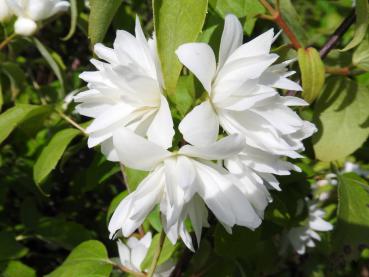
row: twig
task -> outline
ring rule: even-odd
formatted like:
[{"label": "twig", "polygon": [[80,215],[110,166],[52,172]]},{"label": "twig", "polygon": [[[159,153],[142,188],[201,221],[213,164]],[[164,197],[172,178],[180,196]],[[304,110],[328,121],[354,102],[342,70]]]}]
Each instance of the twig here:
[{"label": "twig", "polygon": [[11,42],[12,40],[16,35],[14,32],[13,34],[12,34],[5,39],[5,40],[1,42],[0,46],[0,50],[1,50]]},{"label": "twig", "polygon": [[339,75],[347,76],[350,75],[350,68],[348,67],[336,67],[326,66],[325,68],[325,72],[330,74]]},{"label": "twig", "polygon": [[292,44],[295,49],[298,49],[302,47],[301,44],[294,33],[293,32],[289,27],[281,15],[279,8],[279,1],[277,1],[277,7],[275,8],[266,0],[259,0],[262,5],[267,9],[272,17],[271,18],[267,17],[270,19],[274,21],[284,32],[287,37],[288,37]]},{"label": "twig", "polygon": [[147,276],[147,277],[151,277],[154,275],[158,262],[162,249],[165,239],[165,233],[163,229],[160,234],[159,244],[154,255],[153,260],[148,273]]},{"label": "twig", "polygon": [[333,48],[335,47],[339,40],[346,32],[349,28],[355,21],[356,17],[355,10],[354,8],[350,13],[339,26],[332,35],[326,42],[323,46],[319,52],[321,58],[324,59]]},{"label": "twig", "polygon": [[[350,13],[344,20],[337,28],[322,47],[319,52],[321,58],[324,59],[333,48],[335,47],[339,40],[345,33],[349,28],[355,21],[356,18],[355,13],[355,9],[353,9]],[[286,95],[290,96],[294,96],[296,95],[296,91],[287,91]],[[300,79],[296,82],[300,83]]]},{"label": "twig", "polygon": [[88,136],[88,135],[85,129],[83,128],[76,122],[71,118],[59,110],[57,110],[57,113],[65,120],[73,126],[79,130],[86,136]]}]

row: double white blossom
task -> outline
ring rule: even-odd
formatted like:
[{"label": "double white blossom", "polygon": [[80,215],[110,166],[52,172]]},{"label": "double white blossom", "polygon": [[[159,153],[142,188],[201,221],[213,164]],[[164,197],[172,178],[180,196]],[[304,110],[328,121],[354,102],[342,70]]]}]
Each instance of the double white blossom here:
[{"label": "double white blossom", "polygon": [[32,35],[36,32],[37,28],[37,22],[47,19],[60,12],[66,11],[70,5],[68,1],[60,0],[6,0],[9,7],[14,14],[18,17],[15,23],[14,28],[15,33],[21,35],[28,36]]},{"label": "double white blossom", "polygon": [[159,203],[162,216],[163,226],[169,239],[175,243],[179,235],[188,247],[193,250],[191,237],[185,227],[184,221],[187,217],[191,220],[198,242],[200,241],[202,227],[207,225],[207,213],[205,203],[222,224],[229,230],[236,224],[253,229],[260,225],[261,220],[253,208],[244,192],[240,189],[238,180],[220,165],[214,164],[211,160],[222,160],[240,152],[244,146],[244,138],[239,135],[228,136],[218,141],[214,138],[208,140],[206,145],[183,145],[178,152],[170,152],[162,147],[139,136],[126,128],[122,128],[114,134],[113,141],[120,161],[129,167],[141,170],[150,171],[149,175],[140,183],[137,189],[126,197],[118,206],[109,223],[109,230],[112,237],[119,229],[124,236],[129,236],[141,225],[146,217],[155,206]]},{"label": "double white blossom", "polygon": [[[147,232],[140,240],[132,236],[127,240],[126,244],[120,241],[117,242],[120,263],[125,267],[130,270],[137,273],[142,272],[141,265],[145,258],[147,254],[149,248],[152,242],[152,236],[151,232]],[[164,263],[156,267],[153,277],[169,277],[175,266],[172,260],[169,260]]]},{"label": "double white blossom", "polygon": [[128,128],[138,134],[158,144],[166,149],[172,146],[172,138],[174,134],[173,123],[168,103],[162,93],[163,87],[162,77],[156,49],[155,38],[146,40],[137,17],[135,31],[136,37],[123,30],[118,31],[114,44],[113,49],[106,47],[101,44],[96,44],[94,49],[97,56],[106,62],[94,59],[90,60],[98,70],[93,72],[84,72],[79,76],[87,82],[89,90],[79,93],[74,99],[82,104],[77,105],[77,111],[83,115],[94,118],[94,122],[86,129],[89,134],[88,146],[92,147],[101,144],[103,153],[112,161],[118,161],[118,157],[113,146],[113,133],[123,128]]},{"label": "double white blossom", "polygon": [[288,238],[296,252],[301,255],[305,254],[306,250],[306,246],[311,248],[316,246],[315,241],[320,241],[321,239],[320,235],[316,232],[323,232],[330,231],[334,228],[330,223],[324,220],[323,218],[325,214],[324,210],[318,208],[316,204],[310,204],[309,209],[309,215],[308,222],[307,226],[303,226],[292,228],[288,233]]},{"label": "double white blossom", "polygon": [[[142,223],[155,206],[159,204],[164,231],[173,243],[180,237],[189,248],[193,250],[192,240],[185,226],[185,219],[190,219],[199,244],[203,227],[207,226],[208,207],[229,232],[235,224],[254,229],[260,225],[264,210],[271,198],[268,189],[280,189],[274,174],[285,175],[299,168],[282,159],[286,156],[293,158],[302,157],[297,153],[303,149],[302,139],[311,135],[315,130],[314,125],[302,120],[288,107],[292,105],[306,105],[306,101],[293,97],[281,97],[275,88],[301,90],[300,86],[286,78],[293,73],[286,70],[289,61],[272,65],[279,56],[269,53],[272,42],[275,38],[272,29],[242,46],[243,33],[241,25],[235,16],[227,15],[220,47],[219,60],[217,65],[214,53],[207,44],[193,43],[182,45],[176,52],[181,62],[191,70],[201,82],[208,93],[208,100],[193,109],[179,124],[179,130],[187,143],[177,151],[171,151],[174,129],[169,105],[163,94],[164,87],[159,60],[157,55],[155,38],[146,40],[137,18],[134,36],[124,31],[118,31],[113,49],[97,44],[94,49],[98,57],[105,61],[91,60],[98,71],[81,73],[81,78],[88,83],[88,90],[73,97],[79,104],[76,110],[81,114],[95,119],[87,129],[89,134],[88,145],[92,147],[101,144],[102,151],[110,161],[119,161],[128,167],[149,172],[148,176],[140,183],[136,190],[127,196],[118,206],[109,223],[110,237],[118,235],[130,236]],[[218,140],[220,125],[229,135]]]},{"label": "double white blossom", "polygon": [[296,97],[281,97],[276,89],[301,90],[300,86],[287,78],[295,72],[287,72],[286,66],[292,61],[271,65],[277,60],[278,55],[270,53],[271,45],[275,39],[273,29],[242,45],[243,32],[241,24],[234,15],[227,15],[221,40],[218,63],[216,63],[214,52],[206,43],[190,43],[180,46],[176,52],[179,59],[200,81],[208,94],[208,99],[190,112],[183,120],[178,128],[185,134],[184,139],[190,143],[204,146],[206,139],[217,137],[220,125],[229,134],[243,134],[246,139],[246,146],[239,155],[226,160],[225,164],[228,170],[237,175],[243,184],[241,188],[248,196],[258,213],[262,215],[265,208],[271,199],[267,188],[280,189],[277,179],[272,174],[289,175],[291,170],[300,170],[296,166],[280,159],[284,156],[295,158],[302,157],[298,152],[304,149],[302,142],[304,138],[311,136],[316,129],[314,125],[301,119],[289,106],[303,106],[308,104],[303,100]]}]

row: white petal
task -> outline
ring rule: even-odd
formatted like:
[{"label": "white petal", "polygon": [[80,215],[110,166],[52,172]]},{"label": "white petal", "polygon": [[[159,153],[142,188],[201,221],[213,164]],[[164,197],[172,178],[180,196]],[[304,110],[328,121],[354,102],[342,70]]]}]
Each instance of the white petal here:
[{"label": "white petal", "polygon": [[171,153],[160,146],[145,139],[137,135],[131,131],[126,128],[121,128],[113,134],[113,142],[118,154],[120,161],[127,166],[136,169],[142,170],[149,171],[153,169],[162,161],[167,157],[171,156]]},{"label": "white petal", "polygon": [[234,52],[234,50],[241,46],[243,38],[243,30],[241,24],[236,16],[232,14],[225,15],[225,22],[220,44],[219,57],[218,68],[222,67],[225,62],[230,55]]},{"label": "white petal", "polygon": [[179,129],[182,134],[184,138],[187,142],[197,146],[203,146],[215,142],[218,135],[219,129],[219,124],[217,116],[211,105],[209,101],[206,101],[201,104],[197,106],[189,113],[185,117],[179,124]]},{"label": "white petal", "polygon": [[180,149],[179,153],[187,156],[197,158],[201,158],[207,160],[221,160],[235,155],[242,151],[245,145],[245,138],[241,135],[235,134],[226,137],[222,139],[207,146],[199,146],[185,145]]},{"label": "white petal", "polygon": [[166,149],[172,147],[172,140],[175,133],[173,126],[173,122],[169,106],[167,101],[165,97],[161,94],[161,102],[160,107],[151,124],[147,132],[147,136],[149,140],[161,146]]},{"label": "white petal", "polygon": [[114,162],[120,161],[117,153],[114,147],[113,140],[114,139],[110,138],[101,143],[101,152],[106,156],[107,160]]},{"label": "white petal", "polygon": [[204,43],[187,43],[181,45],[176,51],[177,56],[183,65],[185,65],[198,79],[202,84],[206,90],[206,91],[211,92],[211,83],[216,71],[216,65],[215,56],[213,51],[210,46]]},{"label": "white petal", "polygon": [[123,243],[119,240],[118,240],[117,244],[118,248],[119,258],[122,265],[132,270],[135,270],[132,266],[130,262],[130,249]]},{"label": "white petal", "polygon": [[269,53],[270,52],[270,48],[273,41],[274,32],[272,28],[266,32],[262,34],[248,42],[244,44],[234,51],[227,61],[227,63],[230,62],[240,59],[248,57],[264,55]]},{"label": "white petal", "polygon": [[313,230],[320,231],[331,231],[333,228],[332,224],[331,224],[323,219],[318,217],[314,217],[309,220],[309,225]]},{"label": "white petal", "polygon": [[117,63],[117,58],[113,48],[112,49],[103,45],[102,43],[98,43],[94,45],[94,51],[98,57],[110,63]]}]

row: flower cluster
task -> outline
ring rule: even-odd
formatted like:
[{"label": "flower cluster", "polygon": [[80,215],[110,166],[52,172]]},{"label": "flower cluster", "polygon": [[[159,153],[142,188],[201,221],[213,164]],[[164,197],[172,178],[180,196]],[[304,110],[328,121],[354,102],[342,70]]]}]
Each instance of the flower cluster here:
[{"label": "flower cluster", "polygon": [[177,127],[183,139],[179,149],[173,143],[175,130],[170,107],[165,96],[165,89],[156,44],[155,36],[147,41],[137,18],[134,36],[126,31],[118,31],[112,49],[98,43],[93,49],[100,60],[91,60],[98,71],[84,72],[80,77],[88,83],[88,90],[80,93],[73,98],[79,103],[76,109],[81,114],[95,119],[87,129],[89,147],[99,146],[110,161],[118,161],[128,167],[149,172],[148,176],[118,206],[110,221],[109,230],[112,238],[118,233],[128,237],[139,227],[155,206],[159,204],[164,232],[174,244],[179,236],[190,249],[194,249],[191,237],[185,225],[185,220],[190,219],[196,238],[200,242],[202,228],[207,226],[208,208],[229,232],[235,224],[254,229],[260,225],[265,208],[271,200],[269,189],[281,190],[275,175],[289,175],[290,171],[300,169],[284,158],[299,158],[304,147],[301,140],[312,135],[316,129],[314,125],[301,119],[290,107],[308,105],[300,98],[280,95],[276,89],[302,90],[298,84],[288,79],[293,72],[286,70],[290,61],[275,64],[279,56],[270,52],[275,37],[272,29],[243,45],[243,28],[235,15],[227,15],[221,40],[218,63],[211,47],[204,43],[190,43],[182,45],[176,51],[179,60],[196,76],[206,91],[206,100],[187,114]]},{"label": "flower cluster", "polygon": [[[130,271],[135,272],[142,272],[141,265],[145,258],[152,242],[152,236],[151,232],[147,232],[140,240],[135,237],[131,237],[127,240],[126,244],[120,241],[117,242],[119,257],[119,263],[124,267]],[[169,277],[174,268],[174,264],[172,260],[167,260],[166,262],[158,266],[157,267],[153,276],[156,277]]]},{"label": "flower cluster", "polygon": [[324,220],[325,211],[319,208],[316,203],[309,203],[309,215],[307,224],[304,226],[295,227],[289,230],[288,235],[287,235],[290,242],[297,253],[301,255],[305,254],[306,250],[306,246],[310,248],[315,247],[315,241],[320,241],[321,239],[320,235],[316,232],[325,232],[330,231],[334,228],[330,223]]},{"label": "flower cluster", "polygon": [[0,0],[0,23],[10,18],[14,15],[17,16],[17,20],[15,21],[14,28],[15,33],[19,35],[28,36],[33,35],[36,31],[38,27],[37,22],[47,19],[51,17],[60,12],[66,11],[70,6],[69,2],[62,0]]}]

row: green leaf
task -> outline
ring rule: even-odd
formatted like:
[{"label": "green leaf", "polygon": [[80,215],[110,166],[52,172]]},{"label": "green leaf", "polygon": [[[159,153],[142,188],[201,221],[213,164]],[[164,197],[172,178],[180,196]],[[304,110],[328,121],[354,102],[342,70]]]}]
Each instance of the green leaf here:
[{"label": "green leaf", "polygon": [[16,241],[14,235],[10,233],[3,231],[5,232],[0,232],[0,246],[1,244],[0,251],[0,261],[23,258],[21,257],[25,256],[28,252],[28,249],[24,247]]},{"label": "green leaf", "polygon": [[[154,236],[151,244],[148,250],[147,254],[145,258],[141,264],[141,269],[145,270],[149,268],[152,262],[152,260],[157,249],[159,245],[160,239],[160,233],[159,233]],[[162,264],[172,257],[172,255],[176,249],[176,246],[171,243],[166,237],[164,241],[164,242],[160,256],[158,261],[158,265]]]},{"label": "green leaf", "polygon": [[10,88],[12,95],[12,99],[14,100],[19,93],[24,89],[26,82],[26,78],[24,73],[20,66],[16,63],[10,62],[1,62],[0,67],[1,71],[7,76],[10,81]]},{"label": "green leaf", "polygon": [[3,87],[1,81],[1,77],[0,80],[0,112],[1,112],[3,104],[4,104],[3,91]]},{"label": "green leaf", "polygon": [[3,277],[36,277],[36,271],[32,268],[26,265],[19,261],[10,261],[5,270],[2,274]]},{"label": "green leaf", "polygon": [[32,230],[37,234],[38,238],[44,240],[68,250],[72,249],[82,242],[93,238],[93,233],[85,228],[84,226],[75,222],[69,221],[59,218],[43,217],[38,220],[37,225]]},{"label": "green leaf", "polygon": [[317,101],[314,113],[314,121],[318,129],[318,133],[313,136],[314,149],[317,158],[323,161],[332,161],[342,159],[349,155],[359,148],[365,141],[369,134],[368,122],[369,114],[369,93],[368,88],[357,84],[349,79],[342,77],[330,77],[327,82],[324,90],[321,96]]},{"label": "green leaf", "polygon": [[254,29],[255,23],[257,19],[257,15],[265,13],[265,9],[260,3],[259,1],[249,0],[236,0],[238,1],[232,0],[215,0],[209,1],[209,5],[218,13],[224,18],[224,16],[230,13],[235,14],[239,18],[245,18],[245,22],[244,27],[245,32],[250,35]]},{"label": "green leaf", "polygon": [[177,82],[182,66],[174,52],[181,44],[195,41],[203,26],[205,19],[207,8],[207,0],[153,0],[154,14],[154,20],[157,43],[157,47],[162,69],[164,81],[167,92],[169,95],[174,93],[176,88]]},{"label": "green leaf", "polygon": [[54,135],[48,145],[43,149],[34,166],[33,170],[33,174],[34,180],[39,186],[49,174],[55,167],[69,144],[77,135],[81,134],[79,130],[70,128],[60,131]]},{"label": "green leaf", "polygon": [[358,46],[353,55],[352,59],[352,63],[356,66],[366,71],[369,71],[369,50],[368,52],[369,46],[369,36],[366,40],[362,41],[362,43]]},{"label": "green leaf", "polygon": [[77,0],[70,0],[71,12],[71,19],[70,28],[68,33],[62,40],[66,41],[70,39],[74,34],[76,30],[78,17],[78,9]]},{"label": "green leaf", "polygon": [[33,37],[33,41],[35,45],[40,53],[42,55],[49,65],[59,81],[61,86],[61,89],[59,97],[60,99],[64,96],[66,92],[65,83],[65,78],[64,74],[58,64],[55,60],[52,55],[49,51],[37,38]]},{"label": "green leaf", "polygon": [[110,276],[112,269],[111,263],[108,258],[107,252],[105,246],[100,242],[95,240],[91,240],[82,243],[73,250],[61,266],[46,276],[49,277],[106,277]]},{"label": "green leaf", "polygon": [[102,42],[114,16],[122,2],[122,0],[90,0],[90,11],[88,31],[88,35],[91,41],[91,44],[94,45],[99,42]]},{"label": "green leaf", "polygon": [[369,20],[369,4],[367,0],[356,0],[355,13],[356,11],[356,18],[355,31],[354,36],[350,43],[343,49],[340,51],[346,51],[351,49],[355,47],[360,44],[360,43],[364,38],[367,33],[368,26]]},{"label": "green leaf", "polygon": [[193,75],[188,75],[190,76],[182,76],[179,78],[176,90],[176,93],[170,98],[171,102],[173,102],[181,117],[182,118],[188,113],[194,104],[196,99],[195,91],[196,92]]},{"label": "green leaf", "polygon": [[128,188],[129,192],[133,192],[137,187],[142,180],[148,175],[148,172],[144,171],[137,170],[126,167],[124,167],[124,172],[127,183]]},{"label": "green leaf", "polygon": [[26,119],[28,119],[33,116],[40,112],[44,111],[49,108],[44,106],[40,106],[24,104],[19,104],[9,109],[0,115],[0,143],[2,143],[19,124]]},{"label": "green leaf", "polygon": [[306,49],[302,48],[298,49],[298,60],[301,73],[302,83],[303,89],[302,96],[307,102],[312,103],[319,95],[324,85],[325,75],[325,70],[324,65],[320,57],[319,52],[314,48],[310,47]]},{"label": "green leaf", "polygon": [[334,236],[335,246],[341,250],[345,247],[350,246],[358,246],[361,244],[369,244],[369,239],[368,235],[369,229],[369,186],[367,182],[354,173],[347,173],[339,176],[338,196],[338,220]]},{"label": "green leaf", "polygon": [[86,171],[86,184],[82,187],[82,191],[85,192],[93,190],[96,187],[106,181],[111,177],[120,171],[119,164],[114,163],[107,161],[105,156],[100,154],[101,153],[96,153],[94,158],[92,162]]},{"label": "green leaf", "polygon": [[[295,35],[300,43],[303,45],[307,45],[308,43],[308,38],[302,21],[298,13],[294,7],[291,1],[292,0],[280,0],[280,12],[284,20],[288,26]],[[276,0],[272,1],[276,3]]]}]

